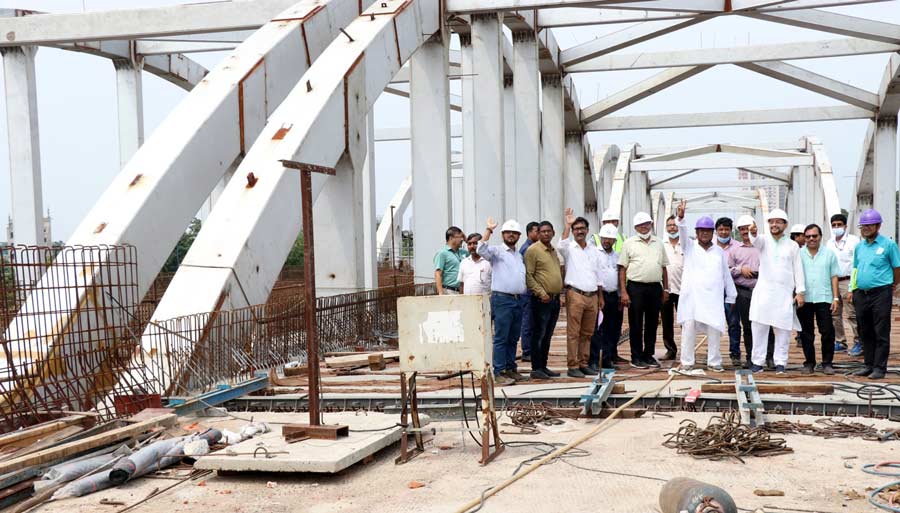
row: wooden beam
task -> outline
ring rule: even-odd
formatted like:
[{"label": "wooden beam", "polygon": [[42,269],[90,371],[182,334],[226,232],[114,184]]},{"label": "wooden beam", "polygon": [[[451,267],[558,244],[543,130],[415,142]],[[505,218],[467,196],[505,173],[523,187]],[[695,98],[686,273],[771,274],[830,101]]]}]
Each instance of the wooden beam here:
[{"label": "wooden beam", "polygon": [[[760,394],[806,394],[827,395],[835,393],[833,384],[808,383],[776,384],[761,384],[757,383],[757,388]],[[701,393],[735,393],[734,384],[728,383],[705,383],[701,385]]]},{"label": "wooden beam", "polygon": [[0,475],[22,469],[33,465],[37,465],[76,455],[100,447],[108,445],[131,438],[157,427],[170,426],[176,424],[177,416],[173,414],[168,414],[149,420],[118,428],[83,439],[67,443],[31,454],[19,457],[0,463]]}]

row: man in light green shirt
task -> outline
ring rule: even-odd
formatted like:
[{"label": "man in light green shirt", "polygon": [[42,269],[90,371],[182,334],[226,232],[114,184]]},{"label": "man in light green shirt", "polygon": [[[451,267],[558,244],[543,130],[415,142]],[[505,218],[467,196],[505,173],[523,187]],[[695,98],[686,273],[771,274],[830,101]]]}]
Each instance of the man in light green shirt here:
[{"label": "man in light green shirt", "polygon": [[461,229],[454,226],[450,226],[445,233],[446,246],[434,256],[435,280],[438,295],[448,294],[459,294],[460,290],[458,276],[459,267],[462,260],[469,256],[468,251],[462,247],[464,235]]},{"label": "man in light green shirt", "polygon": [[813,374],[816,364],[814,341],[814,323],[818,326],[822,347],[822,369],[824,374],[834,375],[833,362],[835,336],[832,315],[840,306],[838,283],[840,269],[836,255],[833,251],[821,248],[822,238],[822,228],[815,224],[811,224],[804,229],[806,244],[800,251],[806,288],[805,303],[797,309],[797,315],[801,325],[800,337],[805,359],[803,366],[803,374]]}]

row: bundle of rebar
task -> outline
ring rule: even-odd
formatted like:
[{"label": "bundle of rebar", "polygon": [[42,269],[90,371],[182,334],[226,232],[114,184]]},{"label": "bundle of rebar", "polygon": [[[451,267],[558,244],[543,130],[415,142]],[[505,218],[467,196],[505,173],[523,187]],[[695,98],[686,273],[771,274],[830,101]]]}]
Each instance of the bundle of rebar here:
[{"label": "bundle of rebar", "polygon": [[688,454],[695,458],[717,460],[732,458],[744,463],[743,457],[750,456],[760,457],[771,456],[793,452],[784,439],[774,438],[763,427],[752,428],[741,423],[738,413],[732,409],[711,419],[705,428],[699,427],[695,421],[684,419],[675,433],[668,433],[662,445],[668,448],[677,450],[678,454]]},{"label": "bundle of rebar", "polygon": [[784,420],[766,423],[765,429],[770,433],[779,434],[799,434],[829,438],[860,438],[871,441],[884,441],[900,438],[900,430],[880,430],[871,425],[864,424],[857,422],[848,422],[826,418],[818,419],[812,424]]}]

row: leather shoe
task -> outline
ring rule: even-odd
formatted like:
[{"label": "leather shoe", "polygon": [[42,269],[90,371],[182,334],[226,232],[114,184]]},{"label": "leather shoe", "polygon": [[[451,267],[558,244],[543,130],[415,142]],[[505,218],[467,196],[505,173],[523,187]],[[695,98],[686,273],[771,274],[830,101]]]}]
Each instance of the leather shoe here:
[{"label": "leather shoe", "polygon": [[874,369],[870,367],[865,368],[857,371],[852,374],[854,376],[858,376],[863,377],[868,376],[873,373]]},{"label": "leather shoe", "polygon": [[822,369],[823,373],[826,375],[834,375],[835,371],[832,364],[823,364]]},{"label": "leather shoe", "polygon": [[552,379],[551,377],[542,370],[538,369],[539,370],[532,370],[530,373],[530,377],[533,379],[540,379],[544,380],[548,379]]},{"label": "leather shoe", "polygon": [[650,357],[644,360],[644,361],[646,365],[652,368],[660,368],[661,366],[657,360],[653,357]]},{"label": "leather shoe", "polygon": [[618,356],[615,356],[612,360],[614,364],[622,365],[626,365],[630,363],[629,360],[623,358]]},{"label": "leather shoe", "polygon": [[580,371],[587,376],[594,376],[600,373],[600,369],[594,366],[587,366],[585,367],[580,367]]},{"label": "leather shoe", "polygon": [[879,369],[874,369],[868,377],[868,379],[873,380],[879,380],[884,378],[885,377],[885,373],[883,370]]},{"label": "leather shoe", "polygon": [[544,373],[552,377],[560,377],[561,374],[552,370],[547,367],[543,367],[545,368],[541,369]]},{"label": "leather shoe", "polygon": [[567,370],[567,375],[568,377],[579,378],[584,378],[585,376],[581,371],[579,368],[571,368]]},{"label": "leather shoe", "polygon": [[662,361],[670,361],[675,359],[676,357],[676,353],[672,351],[668,351],[659,359]]}]

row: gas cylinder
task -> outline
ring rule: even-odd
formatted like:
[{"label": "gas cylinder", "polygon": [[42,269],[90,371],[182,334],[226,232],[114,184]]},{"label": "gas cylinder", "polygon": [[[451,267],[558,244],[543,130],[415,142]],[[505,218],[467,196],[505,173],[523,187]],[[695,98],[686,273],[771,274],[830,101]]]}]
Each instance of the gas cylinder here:
[{"label": "gas cylinder", "polygon": [[660,493],[659,503],[662,513],[737,513],[737,508],[735,502],[725,490],[716,486],[693,479],[682,477],[677,477],[668,481],[663,487]]}]

